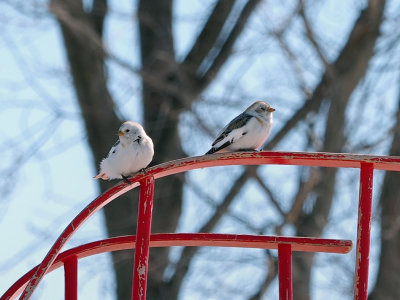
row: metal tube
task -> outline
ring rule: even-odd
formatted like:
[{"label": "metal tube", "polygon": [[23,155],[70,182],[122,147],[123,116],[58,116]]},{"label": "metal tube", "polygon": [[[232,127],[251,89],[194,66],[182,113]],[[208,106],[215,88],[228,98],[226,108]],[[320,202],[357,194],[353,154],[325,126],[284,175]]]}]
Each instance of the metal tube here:
[{"label": "metal tube", "polygon": [[278,244],[278,253],[279,275],[279,300],[293,300],[292,277],[292,248],[290,244]]},{"label": "metal tube", "polygon": [[[217,154],[200,157],[190,157],[158,165],[147,169],[145,174],[139,173],[130,180],[131,184],[121,182],[114,186],[94,200],[75,217],[58,238],[40,264],[29,272],[28,282],[22,278],[9,288],[2,298],[15,297],[20,293],[20,300],[25,300],[29,299],[46,273],[55,268],[54,263],[63,247],[81,225],[85,223],[91,216],[107,204],[121,195],[138,186],[139,182],[143,183],[148,176],[154,176],[147,180],[154,181],[153,177],[158,179],[167,176],[195,169],[227,165],[256,165],[267,164],[311,166],[345,168],[359,168],[361,164],[359,217],[357,251],[356,274],[354,293],[356,299],[366,299],[368,274],[368,262],[370,237],[369,233],[370,227],[370,211],[368,216],[364,213],[365,198],[368,198],[368,193],[372,193],[372,177],[373,169],[381,170],[400,171],[400,158],[396,156],[377,156],[337,153],[315,153],[263,151],[261,152],[241,152]],[[299,250],[294,245],[292,251],[314,251],[307,246]],[[362,185],[369,185],[370,190]],[[365,260],[367,264],[365,271]],[[364,293],[362,297],[360,293]]]},{"label": "metal tube", "polygon": [[78,260],[76,255],[72,255],[71,257],[67,259],[64,263],[64,267],[65,287],[65,300],[77,300],[78,298],[78,282],[77,278],[78,266]]},{"label": "metal tube", "polygon": [[371,219],[372,203],[373,181],[373,174],[374,168],[372,163],[362,163],[360,171],[360,186],[359,195],[358,218],[357,236],[356,257],[355,271],[354,294],[354,300],[366,300],[368,297],[368,275],[369,265],[370,243]]},{"label": "metal tube", "polygon": [[135,249],[134,268],[133,273],[132,296],[132,300],[146,299],[147,279],[149,252],[149,245],[151,230],[152,211],[153,207],[154,185],[154,177],[150,177],[140,181],[140,190],[139,205],[137,223],[136,244]]}]

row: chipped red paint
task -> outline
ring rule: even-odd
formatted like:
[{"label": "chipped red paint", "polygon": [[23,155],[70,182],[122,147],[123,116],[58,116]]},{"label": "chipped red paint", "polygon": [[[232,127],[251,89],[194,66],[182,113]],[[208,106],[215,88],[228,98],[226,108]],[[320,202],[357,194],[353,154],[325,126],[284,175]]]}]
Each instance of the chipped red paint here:
[{"label": "chipped red paint", "polygon": [[138,213],[135,254],[133,274],[132,295],[132,299],[146,299],[148,265],[149,253],[149,246],[151,230],[151,225],[153,205],[154,185],[154,177],[150,177],[140,181],[140,192]]},{"label": "chipped red paint", "polygon": [[[292,165],[312,166],[346,168],[361,168],[361,165],[365,164],[375,169],[383,170],[400,171],[400,157],[359,155],[354,154],[288,152],[273,152],[266,151],[262,152],[241,152],[217,154],[185,158],[161,164],[148,169],[145,174],[138,174],[130,179],[131,185],[122,181],[101,195],[92,202],[75,217],[56,241],[41,263],[31,276],[30,280],[21,295],[20,299],[29,299],[35,289],[43,277],[49,270],[56,259],[62,248],[75,232],[89,217],[111,201],[115,199],[120,195],[138,186],[140,182],[147,180],[152,177],[156,179],[178,173],[201,168],[231,165],[254,165],[269,164]],[[364,226],[363,228],[368,236],[358,239],[359,244],[358,247],[357,257],[361,256],[359,265],[357,270],[361,268],[361,264],[365,263],[364,257],[369,257],[369,243],[363,243],[364,240],[369,239],[369,231]],[[358,270],[357,287],[363,286],[367,286],[366,280],[368,279],[368,266],[367,268],[366,279]],[[363,213],[361,210],[360,214],[362,222],[366,224],[370,221],[370,216],[363,217]],[[364,180],[370,178],[361,176],[361,188],[364,184]],[[357,289],[356,294],[361,292]],[[367,299],[361,297],[357,299]],[[359,208],[363,210],[363,206]]]},{"label": "chipped red paint", "polygon": [[78,259],[76,255],[72,255],[65,260],[64,265],[65,288],[65,300],[77,300],[78,298],[78,281],[77,277],[78,267]]},{"label": "chipped red paint", "polygon": [[292,277],[292,248],[291,244],[278,244],[278,256],[279,278],[279,300],[293,300]]},{"label": "chipped red paint", "polygon": [[371,225],[372,203],[373,181],[373,165],[370,163],[362,163],[360,171],[360,190],[359,197],[358,220],[357,242],[356,253],[355,275],[354,288],[354,300],[366,300],[368,297],[368,280],[370,239]]}]

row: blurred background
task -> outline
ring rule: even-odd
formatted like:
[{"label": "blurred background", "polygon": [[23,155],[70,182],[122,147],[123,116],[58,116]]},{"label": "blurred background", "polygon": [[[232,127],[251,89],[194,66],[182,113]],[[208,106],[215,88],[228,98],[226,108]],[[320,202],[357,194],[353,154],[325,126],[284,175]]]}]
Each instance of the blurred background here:
[{"label": "blurred background", "polygon": [[[204,154],[222,127],[256,100],[265,100],[275,108],[273,129],[264,149],[279,151],[321,151],[389,155],[400,155],[400,64],[400,0],[343,1],[327,0],[223,0],[169,1],[163,0],[118,1],[114,0],[1,0],[0,5],[0,290],[1,295],[16,280],[41,260],[70,221],[99,194],[116,183],[93,180],[101,160],[116,140],[116,131],[124,120],[133,120],[141,123],[155,144],[155,163]],[[270,165],[255,167],[234,166],[198,170],[156,181],[152,232],[213,232],[290,235],[347,239],[356,240],[359,170]],[[147,299],[275,299],[277,295],[277,252],[253,249],[199,248],[151,249]],[[370,299],[400,299],[400,173],[375,171],[370,273]],[[352,299],[355,252],[345,255],[296,253],[293,258],[293,288],[296,299]],[[85,259],[79,262],[79,294],[82,299],[129,299],[131,291],[133,251],[121,251]],[[138,188],[117,199],[91,218],[68,243],[67,248],[110,236],[135,234]],[[32,299],[63,299],[63,270],[46,275]]]}]

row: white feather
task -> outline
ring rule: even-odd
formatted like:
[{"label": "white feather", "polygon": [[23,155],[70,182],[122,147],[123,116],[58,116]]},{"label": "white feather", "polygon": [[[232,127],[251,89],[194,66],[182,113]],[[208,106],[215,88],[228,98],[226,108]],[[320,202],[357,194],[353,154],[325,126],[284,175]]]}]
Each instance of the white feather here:
[{"label": "white feather", "polygon": [[93,177],[97,179],[100,178],[105,180],[116,179],[120,179],[124,176],[130,176],[142,169],[148,166],[152,159],[154,154],[154,148],[153,143],[150,137],[149,138],[140,124],[131,121],[127,121],[119,128],[119,143],[117,142],[111,149],[107,157],[102,160],[100,164],[100,172],[97,176]]},{"label": "white feather", "polygon": [[211,149],[206,153],[209,154],[216,152],[230,151],[247,150],[256,150],[263,146],[270,134],[273,123],[273,112],[275,109],[271,108],[268,103],[261,101],[256,101],[241,114],[232,120],[222,131],[214,142]]}]

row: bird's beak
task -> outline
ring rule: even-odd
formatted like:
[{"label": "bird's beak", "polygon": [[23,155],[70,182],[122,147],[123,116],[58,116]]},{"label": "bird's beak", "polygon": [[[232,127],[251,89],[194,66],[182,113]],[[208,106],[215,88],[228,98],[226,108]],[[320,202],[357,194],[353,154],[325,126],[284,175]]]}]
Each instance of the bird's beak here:
[{"label": "bird's beak", "polygon": [[274,112],[276,110],[274,108],[270,107],[269,109],[268,107],[268,112]]},{"label": "bird's beak", "polygon": [[117,135],[119,136],[123,136],[125,134],[121,131],[118,131]]}]

